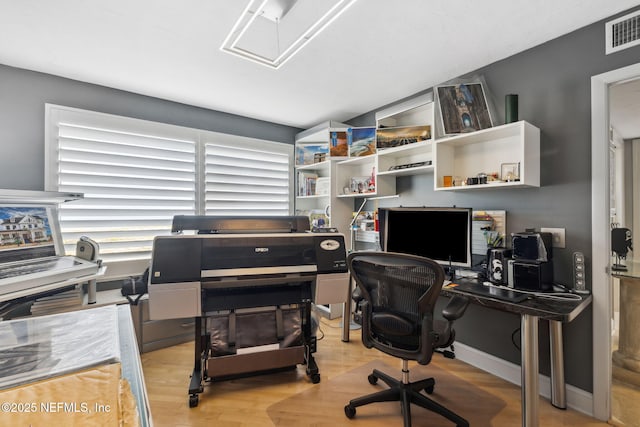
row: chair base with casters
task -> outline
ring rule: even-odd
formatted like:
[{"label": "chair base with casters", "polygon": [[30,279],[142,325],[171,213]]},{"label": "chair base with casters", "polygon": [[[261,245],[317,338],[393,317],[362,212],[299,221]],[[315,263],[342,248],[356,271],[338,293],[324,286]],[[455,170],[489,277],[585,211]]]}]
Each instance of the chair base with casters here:
[{"label": "chair base with casters", "polygon": [[375,385],[379,378],[390,387],[384,390],[351,400],[344,408],[345,414],[350,419],[355,416],[357,407],[377,402],[400,401],[405,427],[411,426],[411,410],[410,408],[412,403],[441,415],[455,423],[457,427],[468,427],[469,423],[463,418],[426,396],[422,391],[432,395],[435,386],[435,382],[434,378],[429,378],[413,382],[409,382],[408,360],[402,360],[402,380],[398,380],[376,369],[367,377],[370,384]]}]

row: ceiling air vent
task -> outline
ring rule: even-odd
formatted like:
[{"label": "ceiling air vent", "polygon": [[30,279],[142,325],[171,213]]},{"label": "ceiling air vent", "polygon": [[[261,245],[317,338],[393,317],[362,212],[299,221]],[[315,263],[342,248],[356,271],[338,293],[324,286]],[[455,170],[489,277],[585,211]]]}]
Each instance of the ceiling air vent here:
[{"label": "ceiling air vent", "polygon": [[640,11],[637,11],[608,22],[605,24],[606,40],[606,54],[612,53],[640,44]]}]

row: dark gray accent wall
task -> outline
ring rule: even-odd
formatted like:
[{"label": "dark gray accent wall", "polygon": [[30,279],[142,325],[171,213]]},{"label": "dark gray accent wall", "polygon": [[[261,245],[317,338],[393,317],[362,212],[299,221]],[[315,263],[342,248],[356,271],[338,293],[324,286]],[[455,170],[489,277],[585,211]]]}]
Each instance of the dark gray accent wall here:
[{"label": "dark gray accent wall", "polygon": [[300,129],[173,102],[41,73],[11,67],[0,64],[0,180],[0,188],[27,190],[44,190],[44,130],[45,102],[106,113],[223,133],[293,144],[295,135]]},{"label": "dark gray accent wall", "polygon": [[[460,206],[478,209],[503,209],[507,211],[507,233],[522,231],[526,228],[561,227],[566,228],[566,249],[554,249],[554,269],[556,282],[570,285],[572,278],[572,255],[575,250],[585,253],[588,266],[591,255],[591,76],[640,62],[640,47],[635,47],[610,55],[604,55],[604,20],[463,76],[483,75],[498,112],[498,124],[504,123],[504,98],[507,93],[519,94],[519,116],[541,129],[541,187],[528,189],[493,189],[459,192],[433,192],[433,175],[397,178],[397,189],[400,199],[380,200],[379,206]],[[519,365],[520,353],[512,342],[512,336],[519,343],[519,317],[473,305],[456,326],[458,340],[480,350]],[[592,311],[588,308],[581,316],[564,327],[566,379],[568,383],[587,391],[592,391]],[[543,373],[549,375],[548,340],[547,322],[540,322],[540,366]],[[347,121],[354,126],[375,125],[375,115],[373,111]]]}]

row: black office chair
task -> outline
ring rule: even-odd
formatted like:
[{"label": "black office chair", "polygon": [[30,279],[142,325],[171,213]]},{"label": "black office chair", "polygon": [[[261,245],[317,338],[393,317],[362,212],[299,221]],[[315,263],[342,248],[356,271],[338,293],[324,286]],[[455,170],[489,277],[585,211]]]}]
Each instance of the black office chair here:
[{"label": "black office chair", "polygon": [[434,321],[434,307],[444,281],[444,272],[441,266],[429,259],[412,255],[384,252],[353,252],[348,257],[349,270],[357,285],[362,301],[362,342],[368,348],[375,348],[385,353],[402,359],[402,381],[376,370],[368,376],[369,383],[374,385],[380,378],[391,388],[351,400],[344,408],[347,418],[354,418],[357,407],[376,402],[391,401],[400,401],[405,427],[411,426],[410,404],[413,403],[442,415],[460,427],[469,425],[466,420],[426,396],[422,391],[433,394],[435,383],[434,377],[414,382],[409,382],[408,360],[414,360],[423,365],[430,363],[434,350],[449,347],[456,336],[451,324],[464,313],[469,301],[462,297],[453,298],[442,312],[447,321]]}]

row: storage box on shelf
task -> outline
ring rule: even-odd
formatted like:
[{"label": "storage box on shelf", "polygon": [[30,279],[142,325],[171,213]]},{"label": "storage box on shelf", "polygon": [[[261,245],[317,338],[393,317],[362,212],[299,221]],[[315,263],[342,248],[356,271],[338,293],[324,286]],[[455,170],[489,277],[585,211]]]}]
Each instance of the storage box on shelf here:
[{"label": "storage box on shelf", "polygon": [[[540,130],[526,121],[520,121],[466,134],[462,134],[443,139],[436,140],[434,147],[434,157],[435,171],[434,186],[436,191],[465,191],[483,188],[526,187],[540,187]],[[494,181],[488,180],[486,184],[459,185],[468,178],[478,177],[478,174],[497,175],[498,180]],[[518,180],[503,181],[502,166],[511,164],[520,169]],[[445,177],[456,185],[445,184]]]}]

